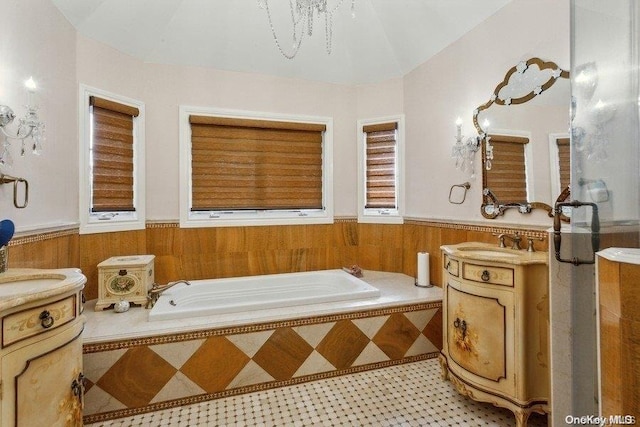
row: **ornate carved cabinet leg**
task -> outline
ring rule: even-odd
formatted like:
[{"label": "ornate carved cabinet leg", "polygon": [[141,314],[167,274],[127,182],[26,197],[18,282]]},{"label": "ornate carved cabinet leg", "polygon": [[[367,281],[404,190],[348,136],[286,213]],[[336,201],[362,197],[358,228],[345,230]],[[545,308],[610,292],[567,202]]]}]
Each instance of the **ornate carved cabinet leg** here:
[{"label": "ornate carved cabinet leg", "polygon": [[445,357],[441,354],[438,356],[438,360],[440,364],[441,370],[441,377],[443,381],[445,381],[449,378],[447,362]]},{"label": "ornate carved cabinet leg", "polygon": [[521,410],[514,410],[514,412],[516,419],[516,427],[525,427],[527,426],[527,422],[531,411],[519,409]]}]

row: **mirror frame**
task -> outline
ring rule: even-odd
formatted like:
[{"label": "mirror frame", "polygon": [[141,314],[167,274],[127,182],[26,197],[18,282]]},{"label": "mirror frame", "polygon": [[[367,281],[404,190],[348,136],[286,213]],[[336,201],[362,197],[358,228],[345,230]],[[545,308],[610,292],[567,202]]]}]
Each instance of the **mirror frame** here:
[{"label": "mirror frame", "polygon": [[[487,178],[484,169],[486,150],[487,135],[478,122],[479,113],[487,109],[493,104],[507,106],[525,103],[548,90],[560,78],[569,79],[569,71],[561,69],[555,62],[544,61],[537,57],[533,57],[526,61],[522,61],[507,71],[502,82],[497,85],[489,101],[478,107],[473,113],[473,122],[482,143],[482,156],[483,172],[482,176],[483,200],[481,207],[481,214],[488,219],[494,219],[498,216],[503,215],[507,209],[516,209],[521,213],[530,213],[532,209],[542,209],[546,211],[549,217],[553,217],[553,208],[549,204],[541,202],[509,203],[500,203],[497,197],[487,186]],[[497,96],[503,87],[507,86],[511,77],[515,73],[523,73],[533,64],[537,65],[540,70],[550,69],[553,71],[550,78],[540,86],[532,88],[530,92],[519,98],[502,99]],[[568,98],[568,108],[571,102]]]}]

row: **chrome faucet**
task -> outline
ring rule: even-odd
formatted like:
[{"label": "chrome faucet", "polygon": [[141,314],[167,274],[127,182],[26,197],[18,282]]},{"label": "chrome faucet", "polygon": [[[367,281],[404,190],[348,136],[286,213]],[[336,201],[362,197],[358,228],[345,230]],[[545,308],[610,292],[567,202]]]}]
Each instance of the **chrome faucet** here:
[{"label": "chrome faucet", "polygon": [[147,298],[147,302],[145,306],[146,309],[151,309],[155,304],[159,298],[162,293],[167,290],[178,284],[183,283],[190,286],[190,282],[183,280],[179,280],[175,282],[170,282],[166,285],[162,286],[154,283],[148,293]]},{"label": "chrome faucet", "polygon": [[511,249],[518,250],[520,250],[520,243],[522,239],[518,232],[517,231],[514,235],[506,234],[508,233],[503,233],[498,235],[499,245],[499,247],[504,248],[506,247],[505,242],[505,238],[509,239],[513,242],[512,245]]}]

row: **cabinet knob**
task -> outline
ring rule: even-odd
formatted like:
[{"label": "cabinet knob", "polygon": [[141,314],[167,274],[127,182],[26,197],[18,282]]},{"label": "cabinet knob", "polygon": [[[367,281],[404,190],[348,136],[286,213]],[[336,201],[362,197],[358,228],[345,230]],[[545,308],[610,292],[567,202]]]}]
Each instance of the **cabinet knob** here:
[{"label": "cabinet knob", "polygon": [[53,326],[55,320],[53,318],[48,310],[44,310],[39,316],[39,320],[41,321],[41,326],[45,329],[47,329]]},{"label": "cabinet knob", "polygon": [[481,277],[482,280],[486,282],[487,280],[488,282],[490,278],[490,274],[488,270],[483,270]]}]

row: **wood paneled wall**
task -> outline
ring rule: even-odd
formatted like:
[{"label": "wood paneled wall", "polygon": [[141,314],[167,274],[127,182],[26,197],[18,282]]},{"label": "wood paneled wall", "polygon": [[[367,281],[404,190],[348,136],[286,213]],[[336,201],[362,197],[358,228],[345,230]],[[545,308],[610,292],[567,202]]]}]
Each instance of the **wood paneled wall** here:
[{"label": "wood paneled wall", "polygon": [[[497,242],[492,233],[516,231],[511,229],[416,221],[410,221],[402,225],[360,224],[348,218],[329,225],[313,225],[203,228],[191,229],[179,228],[176,223],[149,224],[146,230],[135,231],[78,235],[77,230],[15,239],[9,247],[9,267],[57,268],[80,267],[88,279],[85,291],[87,299],[97,298],[98,263],[112,256],[147,254],[155,255],[155,278],[158,283],[166,283],[173,280],[230,277],[338,268],[357,264],[364,269],[399,272],[415,277],[417,252],[425,251],[430,253],[430,281],[441,286],[440,245],[468,241]],[[540,230],[518,230],[521,234],[546,235]],[[536,242],[538,250],[546,250],[547,242]]]}]

